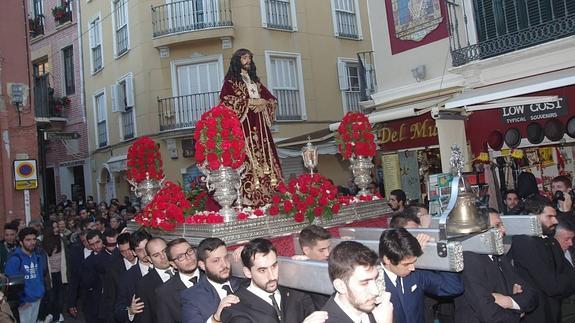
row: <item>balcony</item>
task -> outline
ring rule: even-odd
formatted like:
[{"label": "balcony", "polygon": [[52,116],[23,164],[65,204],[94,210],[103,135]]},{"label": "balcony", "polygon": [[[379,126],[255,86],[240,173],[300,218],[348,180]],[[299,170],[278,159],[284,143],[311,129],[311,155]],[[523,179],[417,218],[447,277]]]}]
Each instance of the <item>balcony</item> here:
[{"label": "balcony", "polygon": [[52,14],[57,25],[61,25],[67,22],[71,22],[72,20],[72,13],[71,2],[69,1],[63,1],[61,5],[57,6],[52,9]]},{"label": "balcony", "polygon": [[366,52],[361,52],[357,53],[358,60],[359,64],[359,101],[367,101],[371,99],[371,95],[377,91],[377,84],[374,63],[374,58],[373,51]]},{"label": "balcony", "polygon": [[42,15],[38,15],[32,18],[29,18],[28,23],[29,21],[29,33],[31,38],[34,38],[44,34],[44,16]]},{"label": "balcony", "polygon": [[475,61],[497,56],[517,50],[526,48],[570,36],[575,35],[575,1],[571,0],[475,0],[473,3],[472,14],[464,12],[464,8],[454,2],[447,1],[449,17],[450,43],[453,67],[457,67]]},{"label": "balcony", "polygon": [[303,113],[301,105],[301,100],[300,91],[296,89],[274,89],[273,93],[276,97],[278,101],[278,106],[276,112],[276,121],[299,121],[304,119]]},{"label": "balcony", "polygon": [[223,37],[233,37],[231,4],[231,0],[205,0],[201,1],[193,0],[184,0],[152,7],[152,19],[154,43],[154,47],[161,47],[181,43],[207,39],[219,39]]},{"label": "balcony", "polygon": [[56,98],[54,95],[54,88],[49,87],[48,78],[48,74],[47,74],[34,78],[34,103],[35,119],[38,126],[42,128],[62,129],[67,121],[65,111],[69,106],[69,99],[67,102],[63,102],[63,98]]},{"label": "balcony", "polygon": [[158,107],[160,127],[160,131],[168,131],[189,128],[193,128],[200,119],[203,113],[207,111],[219,103],[219,91],[215,92],[211,92],[187,95],[165,98],[158,98]]}]

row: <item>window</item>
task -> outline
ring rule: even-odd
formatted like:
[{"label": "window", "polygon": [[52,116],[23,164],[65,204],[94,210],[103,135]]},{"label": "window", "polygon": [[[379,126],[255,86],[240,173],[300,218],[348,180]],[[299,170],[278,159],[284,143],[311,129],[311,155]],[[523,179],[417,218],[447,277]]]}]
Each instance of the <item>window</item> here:
[{"label": "window", "polygon": [[74,94],[75,90],[74,73],[73,50],[73,46],[68,46],[62,50],[63,61],[64,71],[64,86],[66,95]]},{"label": "window", "polygon": [[50,89],[49,82],[48,63],[47,59],[42,61],[33,63],[33,74],[34,78],[33,82],[34,92],[34,99],[35,117],[38,118],[45,117],[49,117],[50,111],[49,97]]},{"label": "window", "polygon": [[342,98],[344,113],[352,111],[355,112],[360,112],[360,105],[359,107],[360,98],[359,65],[355,60],[347,60],[339,58],[338,61],[338,74],[340,90],[342,93]]},{"label": "window", "polygon": [[261,0],[261,6],[262,26],[268,28],[295,31],[297,30],[296,21],[295,0]]},{"label": "window", "polygon": [[299,54],[272,52],[266,50],[266,62],[268,73],[268,84],[271,91],[278,98],[278,107],[276,111],[276,120],[281,121],[297,121],[306,119],[305,102],[304,97],[301,58]]},{"label": "window", "polygon": [[31,37],[35,37],[44,34],[44,22],[43,5],[42,0],[33,0],[29,15],[29,31]]},{"label": "window", "polygon": [[193,127],[200,118],[203,113],[219,103],[219,95],[223,80],[223,60],[221,55],[216,56],[206,57],[200,59],[186,60],[175,62],[172,67],[173,82],[176,84],[174,101],[168,106],[170,110],[164,111],[171,115],[175,115],[176,127],[180,128]]},{"label": "window", "polygon": [[356,39],[362,39],[361,24],[359,17],[359,8],[357,0],[332,0],[333,18],[333,22],[335,34],[338,37]]},{"label": "window", "polygon": [[106,106],[106,102],[105,91],[103,90],[98,93],[94,95],[94,107],[96,118],[96,134],[97,144],[99,148],[104,147],[108,145],[107,115]]},{"label": "window", "polygon": [[120,56],[129,50],[129,45],[128,20],[128,7],[127,0],[114,0],[112,8],[113,12],[114,24],[115,53],[116,57]]},{"label": "window", "polygon": [[103,68],[102,44],[101,31],[101,20],[99,14],[96,18],[92,19],[89,25],[89,37],[90,53],[91,69],[92,73],[96,73]]},{"label": "window", "polygon": [[133,139],[135,135],[135,120],[133,84],[133,79],[132,74],[128,74],[119,80],[116,84],[112,85],[112,112],[116,112],[120,113],[120,133],[123,140]]}]

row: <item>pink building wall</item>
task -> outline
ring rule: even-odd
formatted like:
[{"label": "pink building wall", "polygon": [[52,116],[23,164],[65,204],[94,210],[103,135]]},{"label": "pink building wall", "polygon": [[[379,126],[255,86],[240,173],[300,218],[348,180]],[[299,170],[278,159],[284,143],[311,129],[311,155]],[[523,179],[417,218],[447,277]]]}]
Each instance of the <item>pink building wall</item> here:
[{"label": "pink building wall", "polygon": [[[15,218],[25,219],[24,202],[24,192],[14,190],[14,181],[13,160],[27,156],[30,159],[38,159],[37,134],[34,113],[31,103],[33,99],[31,95],[31,91],[27,91],[27,99],[20,114],[20,124],[16,107],[11,102],[11,98],[8,92],[8,83],[23,83],[29,88],[31,77],[31,71],[28,47],[27,12],[27,1],[23,0],[3,2],[0,12],[0,131],[0,225]],[[36,219],[40,214],[39,189],[30,190],[30,203],[31,217]]]}]

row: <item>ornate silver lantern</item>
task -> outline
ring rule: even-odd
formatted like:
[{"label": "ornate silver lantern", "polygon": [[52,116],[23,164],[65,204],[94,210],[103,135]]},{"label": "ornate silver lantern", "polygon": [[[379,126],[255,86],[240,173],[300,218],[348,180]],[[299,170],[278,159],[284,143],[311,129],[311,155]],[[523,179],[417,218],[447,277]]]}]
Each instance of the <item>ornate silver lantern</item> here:
[{"label": "ornate silver lantern", "polygon": [[310,140],[310,138],[308,135],[308,142],[302,149],[302,156],[304,164],[304,166],[310,170],[310,174],[314,175],[313,174],[313,170],[317,167],[318,163],[318,156],[317,147],[313,146],[313,145]]},{"label": "ornate silver lantern", "polygon": [[371,171],[374,166],[371,160],[371,157],[359,156],[354,156],[350,158],[350,168],[354,177],[354,182],[360,189],[356,196],[366,195],[370,195],[368,188],[372,181],[371,175]]},{"label": "ornate silver lantern", "polygon": [[145,179],[138,183],[132,180],[128,180],[131,185],[131,190],[135,193],[136,197],[140,198],[141,203],[141,207],[143,208],[152,201],[156,193],[160,191],[163,187],[163,182],[165,181],[165,177],[159,180],[151,179],[148,172],[146,172],[146,179]]}]

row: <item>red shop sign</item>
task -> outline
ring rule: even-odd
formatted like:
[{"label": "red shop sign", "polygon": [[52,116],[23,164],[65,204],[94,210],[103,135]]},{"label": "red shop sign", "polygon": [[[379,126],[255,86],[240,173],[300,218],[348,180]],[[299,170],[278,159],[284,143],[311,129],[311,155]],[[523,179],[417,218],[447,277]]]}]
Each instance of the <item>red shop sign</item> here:
[{"label": "red shop sign", "polygon": [[381,145],[382,151],[392,151],[401,149],[405,149],[417,147],[426,147],[438,144],[437,131],[435,120],[431,118],[430,113],[427,113],[420,116],[404,119],[385,122],[382,127],[377,130],[377,143]]}]

